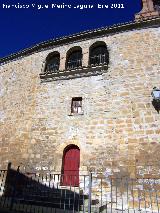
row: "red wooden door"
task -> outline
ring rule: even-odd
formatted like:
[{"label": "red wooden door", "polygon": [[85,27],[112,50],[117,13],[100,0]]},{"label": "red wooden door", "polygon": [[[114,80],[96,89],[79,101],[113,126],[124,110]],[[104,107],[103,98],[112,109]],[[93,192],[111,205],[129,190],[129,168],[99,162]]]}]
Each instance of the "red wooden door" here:
[{"label": "red wooden door", "polygon": [[69,186],[79,186],[79,175],[80,157],[80,151],[78,147],[76,146],[71,146],[64,152],[63,161],[63,170],[62,181],[62,185]]}]

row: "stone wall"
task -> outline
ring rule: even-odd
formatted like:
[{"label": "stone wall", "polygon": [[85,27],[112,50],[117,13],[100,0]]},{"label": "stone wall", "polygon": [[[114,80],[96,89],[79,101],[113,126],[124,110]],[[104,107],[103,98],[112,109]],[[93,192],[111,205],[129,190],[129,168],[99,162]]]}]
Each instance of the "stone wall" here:
[{"label": "stone wall", "polygon": [[[0,168],[5,168],[10,160],[14,166],[19,165],[27,170],[32,170],[47,169],[61,171],[63,151],[66,146],[70,144],[75,144],[79,146],[81,155],[80,170],[84,171],[88,170],[109,172],[114,174],[135,176],[136,173],[143,175],[147,173],[143,168],[149,168],[153,171],[159,167],[160,157],[159,158],[160,146],[160,116],[153,107],[151,93],[154,86],[159,87],[160,71],[160,28],[149,28],[116,34],[65,45],[33,54],[0,66],[0,97],[1,101],[0,108]],[[45,59],[50,52],[59,50],[61,56],[61,70],[64,69],[66,51],[74,46],[81,46],[83,51],[83,64],[87,67],[89,47],[96,41],[106,41],[110,57],[109,67],[107,72],[101,75],[68,80],[54,81],[45,83],[41,83],[39,75],[43,70]],[[72,97],[83,97],[83,114],[71,116],[71,101]]]}]

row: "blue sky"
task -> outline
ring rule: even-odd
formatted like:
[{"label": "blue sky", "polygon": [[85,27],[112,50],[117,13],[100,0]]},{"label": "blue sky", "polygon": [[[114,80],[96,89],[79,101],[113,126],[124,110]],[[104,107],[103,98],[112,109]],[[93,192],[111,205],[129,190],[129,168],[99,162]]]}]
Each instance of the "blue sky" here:
[{"label": "blue sky", "polygon": [[[141,10],[141,0],[73,0],[18,0],[0,0],[0,58],[11,54],[23,49],[34,45],[40,42],[75,33],[87,30],[94,29],[115,24],[118,23],[122,23],[134,20],[134,14]],[[117,8],[111,8],[111,4],[123,4],[124,8],[119,9]],[[81,9],[83,8],[77,5],[86,5],[87,9]],[[98,4],[104,7],[108,5],[108,8],[98,8]],[[58,9],[58,4],[62,7],[66,4],[65,8]],[[21,4],[25,8],[15,8],[20,6]]]}]

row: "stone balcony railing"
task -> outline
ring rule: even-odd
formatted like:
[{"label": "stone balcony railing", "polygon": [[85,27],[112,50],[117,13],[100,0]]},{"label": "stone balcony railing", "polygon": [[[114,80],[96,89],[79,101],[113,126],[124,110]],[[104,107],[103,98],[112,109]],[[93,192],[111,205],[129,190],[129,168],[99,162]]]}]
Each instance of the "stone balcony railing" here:
[{"label": "stone balcony railing", "polygon": [[107,71],[108,67],[108,65],[106,64],[102,64],[100,65],[94,65],[86,67],[79,67],[71,69],[69,69],[62,71],[60,70],[55,72],[49,73],[41,73],[40,76],[41,82],[46,82],[60,80],[65,80],[77,78],[84,77],[100,75]]}]

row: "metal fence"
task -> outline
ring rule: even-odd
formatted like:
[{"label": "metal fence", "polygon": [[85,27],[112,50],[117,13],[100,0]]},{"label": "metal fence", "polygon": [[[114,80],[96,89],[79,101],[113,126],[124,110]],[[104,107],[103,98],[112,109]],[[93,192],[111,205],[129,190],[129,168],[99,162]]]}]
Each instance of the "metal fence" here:
[{"label": "metal fence", "polygon": [[51,74],[58,71],[59,69],[59,64],[55,63],[54,64],[50,64],[46,67],[45,74]]},{"label": "metal fence", "polygon": [[67,69],[75,69],[81,67],[82,67],[82,59],[79,59],[75,60],[69,60],[67,63]]},{"label": "metal fence", "polygon": [[98,65],[107,64],[108,62],[108,56],[105,54],[101,54],[97,55],[90,57],[90,62],[91,66]]},{"label": "metal fence", "polygon": [[92,185],[91,189],[92,193],[92,199],[97,199],[98,201],[94,208],[96,212],[98,210],[99,213],[100,212],[104,212],[108,213],[113,212],[119,213],[120,212],[126,212],[131,213],[142,212],[146,213],[153,212],[159,213],[160,211],[160,179],[156,178],[142,178],[132,179],[127,177],[119,178],[110,178],[98,177],[103,175],[98,175],[94,177],[92,177]]},{"label": "metal fence", "polygon": [[0,170],[0,209],[8,209],[16,212],[41,213],[59,213],[63,212],[67,213],[93,213],[91,212],[97,213],[101,212],[106,213],[117,213],[121,212],[134,213],[142,212],[147,213],[152,212],[160,213],[160,179],[147,178],[131,179],[127,177],[120,178],[116,178],[105,176],[102,174],[97,174],[81,175],[77,178],[79,182],[78,186],[76,177],[70,175],[68,176],[52,172],[45,172],[23,174],[18,170],[11,169],[5,170]]},{"label": "metal fence", "polygon": [[30,173],[24,174],[19,171],[20,170],[16,171],[12,169],[7,170],[0,170],[0,209],[6,209],[18,212],[31,212],[35,213],[56,212],[88,212],[88,195],[84,193],[87,189],[86,183],[88,182],[88,175],[82,175],[78,176],[79,184],[77,184],[77,176],[65,175],[54,173],[47,172],[45,173]]}]

